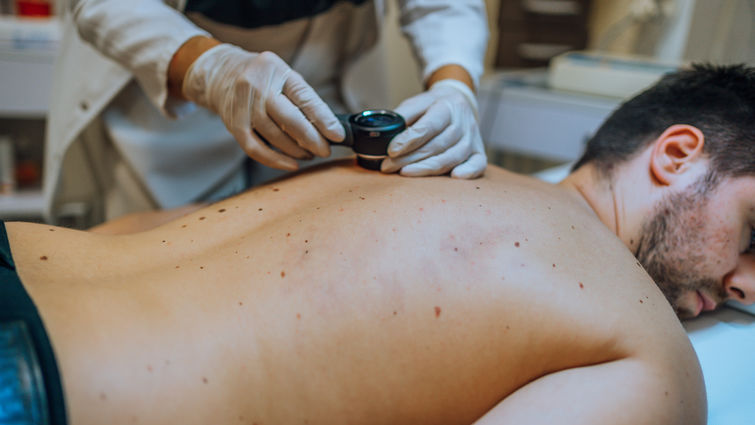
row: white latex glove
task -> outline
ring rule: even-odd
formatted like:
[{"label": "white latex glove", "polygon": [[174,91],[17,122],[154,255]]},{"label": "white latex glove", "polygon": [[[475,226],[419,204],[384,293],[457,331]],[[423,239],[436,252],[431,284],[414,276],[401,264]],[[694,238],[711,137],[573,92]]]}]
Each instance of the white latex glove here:
[{"label": "white latex glove", "polygon": [[[345,136],[345,130],[328,106],[297,72],[293,71],[281,58],[272,52],[251,53],[230,44],[221,44],[208,50],[198,57],[186,72],[182,89],[186,98],[217,113],[221,118],[230,132],[249,156],[262,164],[279,169],[294,170],[299,167],[294,158],[310,159],[313,154],[323,157],[331,155],[327,139],[341,142]],[[267,143],[278,150],[273,150]]]},{"label": "white latex glove", "polygon": [[481,176],[486,168],[487,160],[477,120],[478,105],[474,94],[468,86],[458,80],[446,79],[434,83],[429,90],[404,101],[394,110],[405,118],[408,128],[393,139],[388,148],[389,157],[383,160],[381,171],[388,173],[400,170],[400,175],[411,176],[420,176],[444,174],[450,171],[453,178],[475,178]]}]

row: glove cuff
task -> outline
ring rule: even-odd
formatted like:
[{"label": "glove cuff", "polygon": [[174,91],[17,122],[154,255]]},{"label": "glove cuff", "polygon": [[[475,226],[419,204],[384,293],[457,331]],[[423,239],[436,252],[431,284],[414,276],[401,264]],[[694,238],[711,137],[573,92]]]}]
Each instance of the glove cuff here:
[{"label": "glove cuff", "polygon": [[240,52],[247,53],[246,51],[236,46],[229,44],[219,44],[202,53],[191,65],[187,70],[182,85],[182,93],[189,100],[199,105],[209,109],[217,113],[219,105],[214,105],[212,100],[213,82],[218,81],[222,81],[221,73],[226,69],[222,64]]},{"label": "glove cuff", "polygon": [[458,90],[464,97],[468,102],[472,109],[476,120],[479,121],[478,112],[478,105],[477,98],[474,92],[464,83],[455,79],[450,78],[446,79],[443,79],[436,82],[431,86],[431,90],[438,88],[442,88],[447,87]]}]

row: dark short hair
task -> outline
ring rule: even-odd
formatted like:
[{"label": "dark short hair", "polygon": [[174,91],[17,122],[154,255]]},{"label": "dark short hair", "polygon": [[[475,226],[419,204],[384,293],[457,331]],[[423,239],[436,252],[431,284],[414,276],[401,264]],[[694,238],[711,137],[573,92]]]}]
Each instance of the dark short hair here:
[{"label": "dark short hair", "polygon": [[603,175],[610,176],[613,166],[629,159],[658,137],[669,127],[675,124],[686,124],[694,126],[701,130],[705,138],[703,150],[711,159],[713,172],[720,177],[733,177],[755,174],[755,68],[742,65],[719,66],[707,64],[696,64],[689,68],[665,75],[660,81],[623,104],[613,112],[588,142],[584,154],[574,166],[573,171],[587,163],[593,163]]}]

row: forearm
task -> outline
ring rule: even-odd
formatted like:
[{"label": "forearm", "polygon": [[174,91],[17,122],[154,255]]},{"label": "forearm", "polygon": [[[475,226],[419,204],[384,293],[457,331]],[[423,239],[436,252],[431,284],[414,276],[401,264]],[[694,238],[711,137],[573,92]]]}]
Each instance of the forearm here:
[{"label": "forearm", "polygon": [[445,79],[454,79],[460,81],[470,87],[473,92],[475,91],[474,83],[472,78],[465,68],[459,65],[452,64],[450,65],[446,65],[441,67],[429,76],[426,82],[426,88],[431,87],[436,82]]},{"label": "forearm", "polygon": [[168,68],[167,77],[167,84],[169,92],[172,96],[182,99],[186,98],[182,91],[183,83],[186,73],[189,68],[200,55],[211,48],[221,43],[220,41],[206,36],[197,36],[190,39],[185,43],[179,47],[172,57]]}]

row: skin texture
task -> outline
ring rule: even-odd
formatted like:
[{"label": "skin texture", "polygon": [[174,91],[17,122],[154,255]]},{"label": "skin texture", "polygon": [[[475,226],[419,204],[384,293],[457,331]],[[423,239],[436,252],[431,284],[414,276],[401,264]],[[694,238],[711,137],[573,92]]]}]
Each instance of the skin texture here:
[{"label": "skin texture", "polygon": [[148,231],[127,235],[104,235],[28,223],[6,224],[19,274],[43,317],[59,362],[72,425],[105,423],[196,424],[206,423],[513,424],[561,423],[566,424],[704,424],[705,396],[700,369],[691,346],[670,304],[624,245],[571,184],[556,187],[489,166],[484,178],[468,182],[442,177],[411,179],[362,170],[349,161],[323,166],[209,206]]}]

